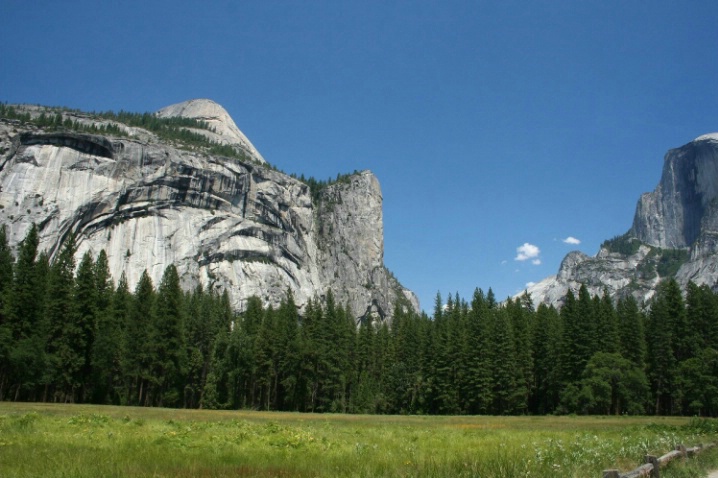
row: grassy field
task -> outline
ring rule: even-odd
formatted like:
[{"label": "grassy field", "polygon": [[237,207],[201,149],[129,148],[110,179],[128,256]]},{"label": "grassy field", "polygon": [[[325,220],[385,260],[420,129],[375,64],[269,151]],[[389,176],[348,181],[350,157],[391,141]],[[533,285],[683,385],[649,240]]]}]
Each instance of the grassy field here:
[{"label": "grassy field", "polygon": [[[625,472],[638,466],[646,453],[661,455],[679,442],[689,446],[718,440],[718,424],[712,421],[699,423],[683,418],[573,417],[416,417],[294,414],[241,411],[208,411],[65,405],[0,403],[0,477],[15,477],[443,477],[573,477],[600,478],[602,469],[618,467]],[[718,467],[718,451],[710,451],[687,463],[672,465],[662,471],[662,476],[701,477],[707,468]]]}]

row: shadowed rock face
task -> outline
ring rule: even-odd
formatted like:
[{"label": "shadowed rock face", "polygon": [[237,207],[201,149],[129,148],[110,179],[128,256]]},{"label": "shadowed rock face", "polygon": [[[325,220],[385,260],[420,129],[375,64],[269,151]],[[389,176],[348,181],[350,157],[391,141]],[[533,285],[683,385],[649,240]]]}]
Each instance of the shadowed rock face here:
[{"label": "shadowed rock face", "polygon": [[691,247],[701,234],[703,220],[712,215],[718,193],[718,136],[706,135],[680,148],[671,150],[666,154],[661,181],[655,191],[643,194],[638,203],[633,225],[630,234],[650,245],[665,248],[680,248]]},{"label": "shadowed rock face", "polygon": [[[673,275],[683,288],[690,281],[716,289],[718,282],[718,134],[707,134],[683,146],[669,151],[665,156],[661,180],[653,192],[643,194],[638,202],[632,227],[624,237],[640,241],[643,245],[630,254],[612,252],[604,247],[593,258],[577,252],[570,253],[563,262],[558,274],[543,280],[527,289],[535,301],[560,306],[569,288],[575,290],[585,283],[592,294],[602,294],[605,288],[613,298],[632,295],[640,301],[651,299],[660,280]],[[658,265],[665,250],[685,250],[687,258],[675,272],[668,273]]]},{"label": "shadowed rock face", "polygon": [[326,188],[315,204],[307,185],[258,162],[242,161],[179,149],[169,144],[148,140],[149,134],[140,134],[141,140],[72,133],[44,132],[30,125],[0,120],[0,222],[8,225],[11,245],[21,242],[33,222],[41,229],[40,247],[55,255],[70,232],[78,234],[78,259],[88,250],[95,256],[103,249],[107,252],[112,275],[117,280],[123,272],[133,288],[145,268],[157,285],[166,267],[173,262],[179,269],[185,288],[193,287],[200,283],[209,288],[228,290],[234,307],[241,310],[248,297],[255,295],[276,306],[290,288],[298,305],[304,306],[310,298],[322,297],[330,288],[339,304],[348,304],[357,318],[369,310],[381,317],[391,313],[397,301],[419,308],[414,294],[403,288],[383,266],[382,198],[378,180],[367,170]]}]

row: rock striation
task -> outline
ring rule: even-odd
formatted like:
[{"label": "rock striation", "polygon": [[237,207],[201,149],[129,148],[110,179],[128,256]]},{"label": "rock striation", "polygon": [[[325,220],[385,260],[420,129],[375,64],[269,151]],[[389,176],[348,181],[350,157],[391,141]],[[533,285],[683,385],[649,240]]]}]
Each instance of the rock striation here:
[{"label": "rock striation", "polygon": [[[88,251],[95,257],[102,249],[106,250],[112,275],[117,280],[123,272],[132,288],[145,269],[157,285],[167,265],[175,263],[186,288],[198,286],[229,291],[233,306],[240,311],[250,296],[258,296],[267,304],[277,305],[290,289],[299,307],[331,290],[338,304],[348,304],[357,317],[389,318],[396,305],[418,309],[418,299],[395,279],[383,264],[382,194],[377,178],[367,170],[326,186],[315,197],[307,184],[270,168],[222,107],[208,100],[195,100],[166,107],[158,112],[158,117],[180,116],[204,120],[213,130],[203,130],[212,141],[238,146],[249,160],[212,155],[199,148],[185,148],[175,142],[160,140],[150,132],[123,126],[126,136],[80,133],[62,129],[51,131],[24,121],[0,119],[0,223],[7,224],[11,245],[17,246],[34,222],[40,229],[40,247],[54,256],[70,233],[77,234],[78,258]],[[62,119],[102,127],[105,120],[65,111]],[[41,111],[34,107],[27,109],[35,116]]]},{"label": "rock striation", "polygon": [[572,252],[564,259],[557,274],[529,287],[527,291],[536,303],[560,305],[569,289],[575,290],[584,283],[591,293],[601,295],[605,289],[614,298],[632,295],[640,302],[649,300],[653,295],[659,282],[668,277],[674,277],[683,288],[690,281],[718,289],[718,133],[701,136],[680,148],[672,149],[665,155],[662,176],[654,192],[642,194],[638,202],[632,226],[624,236],[604,242],[597,255],[592,257],[579,252]]}]

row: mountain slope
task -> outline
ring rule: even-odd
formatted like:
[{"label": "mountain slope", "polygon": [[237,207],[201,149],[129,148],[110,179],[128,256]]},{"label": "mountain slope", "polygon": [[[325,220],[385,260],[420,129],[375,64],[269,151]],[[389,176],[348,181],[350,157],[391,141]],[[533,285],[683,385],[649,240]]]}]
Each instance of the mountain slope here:
[{"label": "mountain slope", "polygon": [[632,226],[626,234],[604,242],[596,256],[591,257],[579,252],[572,252],[563,260],[558,273],[526,289],[535,302],[560,305],[569,289],[575,290],[584,283],[592,294],[602,294],[605,289],[613,298],[631,295],[640,301],[650,300],[662,278],[675,277],[683,288],[690,280],[700,285],[706,284],[715,289],[718,282],[718,134],[706,134],[681,147],[670,150],[665,156],[661,180],[653,192],[643,194],[638,202]]},{"label": "mountain slope", "polygon": [[[0,119],[0,222],[8,225],[11,245],[16,246],[35,222],[41,230],[40,247],[54,255],[68,234],[77,234],[78,258],[88,250],[95,256],[103,249],[107,252],[112,275],[117,281],[124,272],[132,288],[145,268],[157,284],[168,264],[176,263],[186,289],[200,284],[218,290],[229,290],[233,306],[241,310],[248,297],[256,294],[267,304],[277,304],[291,290],[299,306],[331,289],[338,303],[348,305],[357,317],[372,311],[382,319],[390,314],[397,303],[419,309],[415,295],[402,287],[383,265],[382,197],[378,181],[370,171],[356,173],[313,193],[307,184],[271,169],[220,106],[205,100],[174,105],[160,111],[156,120],[139,118],[155,129],[123,124],[119,119],[37,107],[18,106],[13,110],[17,119]],[[240,159],[208,153],[217,144],[237,145]],[[174,122],[174,114],[200,120],[196,123]],[[186,144],[182,130],[192,131]],[[210,138],[205,146],[197,137]]]},{"label": "mountain slope", "polygon": [[155,113],[160,118],[172,118],[177,117],[194,119],[206,123],[212,130],[197,128],[191,130],[205,136],[210,140],[222,144],[233,145],[246,152],[255,160],[261,163],[267,163],[247,137],[239,129],[225,109],[220,105],[211,100],[205,99],[194,99],[164,107]]}]

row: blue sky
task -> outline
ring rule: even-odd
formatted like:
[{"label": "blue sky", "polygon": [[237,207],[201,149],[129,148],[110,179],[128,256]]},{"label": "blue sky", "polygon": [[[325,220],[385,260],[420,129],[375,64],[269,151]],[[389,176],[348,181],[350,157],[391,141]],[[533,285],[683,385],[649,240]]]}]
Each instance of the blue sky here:
[{"label": "blue sky", "polygon": [[[555,274],[564,255],[575,248],[594,255],[602,241],[629,230],[638,197],[658,185],[665,152],[705,133],[718,131],[718,1],[370,1],[91,1],[3,1],[0,35],[0,101],[35,103],[91,110],[152,111],[190,98],[210,98],[223,105],[265,158],[282,170],[324,179],[355,170],[371,169],[378,177],[384,194],[385,262],[405,286],[417,292],[424,309],[430,311],[437,291],[469,298],[475,287],[492,288],[499,299],[521,291],[527,283]],[[563,242],[570,237],[580,240],[580,245]]]}]

